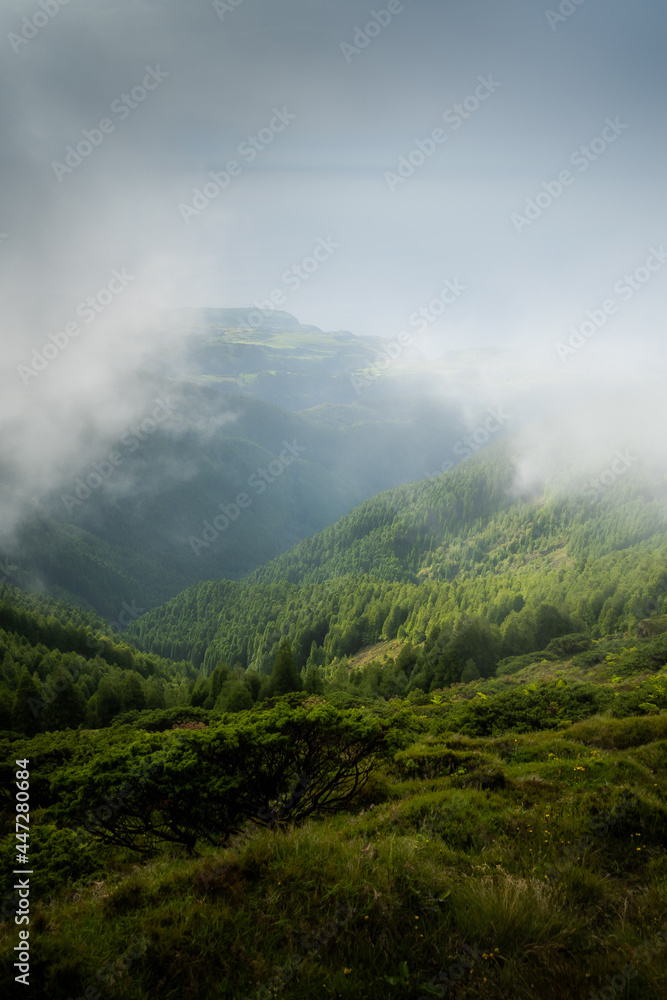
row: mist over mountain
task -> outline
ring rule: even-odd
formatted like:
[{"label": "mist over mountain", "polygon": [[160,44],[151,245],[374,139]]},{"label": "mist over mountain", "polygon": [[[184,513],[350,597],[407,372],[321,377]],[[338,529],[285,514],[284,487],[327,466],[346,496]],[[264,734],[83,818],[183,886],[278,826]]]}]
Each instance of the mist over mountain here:
[{"label": "mist over mountain", "polygon": [[120,406],[104,395],[88,418],[89,399],[85,396],[54,412],[46,395],[20,428],[35,443],[25,452],[11,432],[2,443],[2,555],[19,583],[86,604],[115,622],[125,601],[146,610],[199,579],[239,578],[337,519],[361,501],[393,486],[437,477],[490,444],[510,435],[516,495],[538,491],[545,480],[574,477],[594,483],[618,462],[618,449],[630,449],[624,472],[638,463],[665,463],[665,446],[658,419],[664,407],[663,377],[619,383],[591,380],[584,372],[576,383],[538,368],[534,360],[509,349],[446,352],[429,360],[415,343],[324,332],[285,313],[253,310],[177,310],[153,315],[155,347],[124,374]]},{"label": "mist over mountain", "polygon": [[[248,325],[247,312],[221,311],[194,317],[177,314],[161,317],[165,336],[147,364],[126,375],[122,407],[99,414],[99,421],[77,424],[74,434],[23,455],[11,436],[3,444],[3,539],[5,559],[16,564],[14,580],[82,600],[115,620],[120,604],[131,598],[144,608],[166,598],[194,580],[217,576],[238,577],[339,516],[356,503],[383,488],[424,475],[467,430],[460,405],[434,400],[414,403],[408,388],[390,398],[370,388],[365,397],[354,391],[349,374],[376,355],[365,340],[303,327],[286,313],[268,317],[260,330]],[[66,432],[73,417],[67,411],[50,418]]]},{"label": "mist over mountain", "polygon": [[657,1000],[667,995],[667,533],[667,355],[664,338],[667,237],[664,224],[665,5],[651,0],[505,0],[381,0],[370,9],[354,0],[85,0],[5,0],[0,9],[0,173],[0,980],[3,996],[29,985],[37,998],[216,999],[464,1000]]}]

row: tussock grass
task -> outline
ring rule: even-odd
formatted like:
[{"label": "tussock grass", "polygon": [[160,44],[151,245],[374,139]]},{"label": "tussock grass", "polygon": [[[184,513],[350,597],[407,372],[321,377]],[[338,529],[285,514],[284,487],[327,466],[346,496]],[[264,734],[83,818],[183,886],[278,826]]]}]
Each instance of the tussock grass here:
[{"label": "tussock grass", "polygon": [[[364,1000],[433,997],[521,1000],[586,999],[631,963],[637,973],[618,996],[649,1000],[667,995],[667,948],[655,945],[657,932],[667,930],[667,829],[664,776],[667,749],[658,718],[589,720],[563,731],[474,739],[442,734],[415,747],[414,759],[427,752],[458,753],[504,775],[504,784],[486,788],[467,781],[479,769],[454,768],[431,778],[405,777],[404,757],[381,768],[353,811],[275,831],[250,827],[224,850],[211,850],[194,860],[165,855],[138,865],[121,852],[111,858],[105,879],[86,877],[35,906],[31,928],[33,994],[60,1000],[82,996],[92,987],[117,1000],[228,998],[311,1000],[312,996]],[[0,929],[3,980],[10,982],[15,926],[7,922]],[[132,941],[141,954],[127,955]],[[654,942],[644,960],[644,943]]]},{"label": "tussock grass", "polygon": [[636,747],[667,738],[667,711],[656,715],[636,716],[625,718],[594,717],[574,724],[567,731],[568,736],[589,746],[603,747],[611,749],[624,749]]}]

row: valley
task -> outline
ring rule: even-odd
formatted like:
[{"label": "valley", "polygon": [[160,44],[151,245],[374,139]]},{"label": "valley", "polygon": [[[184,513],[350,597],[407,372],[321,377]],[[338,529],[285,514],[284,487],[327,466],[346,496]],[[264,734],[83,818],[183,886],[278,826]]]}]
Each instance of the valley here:
[{"label": "valley", "polygon": [[[46,996],[66,998],[105,983],[127,1000],[154,995],[305,998],[322,987],[339,997],[581,997],[622,979],[636,997],[656,997],[665,974],[664,873],[667,664],[665,478],[647,463],[591,500],[583,484],[557,471],[536,495],[516,497],[515,438],[491,442],[447,473],[382,492],[242,578],[198,582],[150,611],[130,603],[112,629],[97,613],[4,583],[0,588],[0,699],[7,778],[15,760],[30,761],[31,913],[32,980]],[[253,508],[240,503],[223,514],[230,528]],[[2,888],[4,915],[14,907],[11,875]],[[9,867],[14,833],[7,833],[0,852]],[[12,923],[0,935],[10,948]]]}]

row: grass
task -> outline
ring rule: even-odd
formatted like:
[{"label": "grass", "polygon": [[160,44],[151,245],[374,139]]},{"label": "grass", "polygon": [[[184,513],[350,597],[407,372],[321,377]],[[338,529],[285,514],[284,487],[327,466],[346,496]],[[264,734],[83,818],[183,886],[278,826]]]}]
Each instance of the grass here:
[{"label": "grass", "polygon": [[404,644],[398,640],[386,640],[366,648],[357,654],[348,658],[349,668],[359,668],[374,660],[381,660],[385,655],[390,656],[395,656],[400,650]]},{"label": "grass", "polygon": [[[313,998],[469,997],[481,1000],[547,1000],[588,997],[611,982],[624,984],[615,997],[657,998],[667,994],[667,950],[655,936],[667,929],[667,862],[662,851],[667,834],[664,786],[667,752],[663,714],[633,719],[591,719],[563,731],[467,740],[446,733],[420,747],[468,757],[427,777],[406,776],[402,758],[383,766],[370,791],[353,811],[278,832],[250,830],[227,848],[189,861],[165,855],[140,866],[119,854],[109,862],[107,877],[65,888],[34,907],[31,936],[33,990],[54,999],[83,996],[87,987],[122,1000],[145,998]],[[6,978],[17,928],[4,923],[0,940]]]}]

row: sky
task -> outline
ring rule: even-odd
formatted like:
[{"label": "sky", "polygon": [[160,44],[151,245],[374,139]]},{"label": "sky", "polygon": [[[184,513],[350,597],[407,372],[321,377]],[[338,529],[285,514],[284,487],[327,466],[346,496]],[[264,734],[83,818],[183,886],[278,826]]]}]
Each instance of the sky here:
[{"label": "sky", "polygon": [[[136,409],[125,373],[159,347],[159,333],[147,318],[155,307],[242,307],[275,299],[301,322],[362,335],[397,337],[418,310],[428,310],[430,351],[508,346],[556,370],[576,372],[583,366],[617,380],[636,373],[664,374],[664,309],[667,268],[664,186],[667,7],[658,0],[423,0],[134,0],[4,0],[0,14],[2,110],[0,157],[0,278],[3,306],[0,420],[9,427],[21,421],[45,454],[81,417],[93,425],[125,421]],[[64,365],[36,379],[19,371],[52,336],[61,336],[66,323],[74,324]],[[442,304],[447,281],[465,292]]]},{"label": "sky", "polygon": [[[531,341],[551,347],[613,293],[613,284],[638,267],[666,235],[661,210],[665,152],[665,8],[661,0],[566,0],[553,6],[534,0],[392,0],[390,7],[343,0],[235,0],[234,4],[179,0],[72,0],[27,25],[41,9],[36,1],[5,0],[0,18],[4,101],[0,217],[3,272],[11,288],[84,297],[106,284],[114,267],[133,273],[132,296],[160,306],[242,306],[283,290],[286,310],[325,329],[390,336],[439,293],[447,278],[467,285],[466,296],[439,325],[448,348]],[[607,340],[659,337],[666,268],[608,325]],[[320,238],[339,245],[295,291],[281,276],[311,255]],[[203,208],[189,215],[195,192],[234,159],[241,169]],[[114,129],[78,164],[69,168],[64,157],[106,118]],[[532,222],[513,221],[540,192],[545,206],[561,172],[569,169],[573,179]],[[156,65],[164,76],[149,90],[131,92]],[[603,136],[595,145],[589,158],[576,151]],[[263,129],[266,145],[246,143]],[[446,134],[439,144],[429,137],[438,127]]]}]

